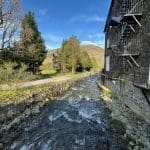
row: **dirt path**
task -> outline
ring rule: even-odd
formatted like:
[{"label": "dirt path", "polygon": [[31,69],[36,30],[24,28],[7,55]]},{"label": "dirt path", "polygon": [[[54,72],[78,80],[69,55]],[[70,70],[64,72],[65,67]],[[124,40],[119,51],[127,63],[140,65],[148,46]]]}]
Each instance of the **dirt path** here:
[{"label": "dirt path", "polygon": [[46,79],[39,80],[26,82],[12,84],[10,85],[2,85],[0,86],[0,90],[10,90],[18,88],[24,88],[33,86],[45,84],[50,83],[54,83],[66,81],[74,78],[77,78],[83,75],[84,76],[88,75],[84,73],[82,74],[68,75],[58,76]]}]

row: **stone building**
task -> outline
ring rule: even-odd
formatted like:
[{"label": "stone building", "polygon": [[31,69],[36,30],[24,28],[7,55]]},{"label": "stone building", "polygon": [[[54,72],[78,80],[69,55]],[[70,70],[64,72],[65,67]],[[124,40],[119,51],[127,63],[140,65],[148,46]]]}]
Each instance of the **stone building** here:
[{"label": "stone building", "polygon": [[106,44],[105,48],[106,52],[105,59],[105,73],[106,77],[114,79],[117,78],[124,78],[128,80],[133,82],[136,86],[147,89],[150,89],[150,39],[150,4],[150,0],[112,0],[112,1],[105,28],[106,40]]},{"label": "stone building", "polygon": [[135,142],[131,142],[131,147],[128,149],[137,150],[150,150],[150,0],[112,0],[109,12],[104,31],[105,31],[105,44],[105,65],[104,74],[102,74],[103,83],[106,87],[110,89],[112,97],[108,103],[108,105],[112,112],[111,114],[112,118],[120,121],[124,124],[126,131],[125,137],[131,138]]}]

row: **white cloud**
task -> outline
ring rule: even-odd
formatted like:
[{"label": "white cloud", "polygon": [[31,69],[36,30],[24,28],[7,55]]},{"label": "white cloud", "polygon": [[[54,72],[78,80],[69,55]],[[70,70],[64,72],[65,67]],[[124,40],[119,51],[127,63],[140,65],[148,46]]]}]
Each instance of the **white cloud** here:
[{"label": "white cloud", "polygon": [[50,50],[57,49],[61,47],[61,44],[63,40],[63,37],[60,35],[50,34],[46,33],[41,35],[43,36],[43,37],[45,41],[47,49]]},{"label": "white cloud", "polygon": [[50,40],[54,42],[58,42],[62,40],[62,37],[60,36],[58,36],[50,34],[49,37]]},{"label": "white cloud", "polygon": [[99,45],[95,42],[91,41],[83,41],[82,40],[81,45],[92,45],[97,46]]},{"label": "white cloud", "polygon": [[47,9],[40,9],[39,12],[40,15],[45,16],[47,13]]},{"label": "white cloud", "polygon": [[46,44],[46,46],[48,50],[52,50],[60,48],[60,46],[54,45]]},{"label": "white cloud", "polygon": [[86,15],[79,15],[81,16],[77,16],[70,19],[70,22],[74,23],[75,22],[104,22],[105,20],[106,19],[97,15],[90,15],[92,16],[88,15],[90,16]]},{"label": "white cloud", "polygon": [[88,40],[83,41],[82,40],[81,45],[93,45],[98,46],[104,48],[105,42],[105,35],[102,33],[95,33],[93,34],[89,34],[88,36]]},{"label": "white cloud", "polygon": [[44,34],[43,37],[47,40],[52,41],[50,42],[55,42],[55,43],[63,41],[63,37],[58,35],[48,34]]},{"label": "white cloud", "polygon": [[104,48],[105,42],[105,40],[103,39],[95,41],[93,41],[87,40],[89,41],[81,41],[81,45],[91,45],[98,46]]},{"label": "white cloud", "polygon": [[90,39],[96,39],[94,38],[98,39],[96,38],[100,39],[103,39],[104,38],[104,34],[100,33],[96,33],[94,34],[89,34],[88,37]]}]

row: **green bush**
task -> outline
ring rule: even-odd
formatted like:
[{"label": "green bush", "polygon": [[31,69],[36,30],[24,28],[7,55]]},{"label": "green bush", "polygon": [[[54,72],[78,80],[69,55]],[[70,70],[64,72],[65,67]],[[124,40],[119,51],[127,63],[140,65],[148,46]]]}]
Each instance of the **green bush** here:
[{"label": "green bush", "polygon": [[18,81],[25,81],[32,80],[36,78],[37,77],[30,72],[25,71],[27,70],[27,66],[26,65],[22,63],[19,66],[17,63],[13,62],[3,62],[5,63],[1,64],[0,69],[0,83],[4,83]]},{"label": "green bush", "polygon": [[56,71],[53,66],[52,64],[44,64],[46,65],[41,65],[40,68],[42,76],[43,75],[51,75],[56,73]]},{"label": "green bush", "polygon": [[104,90],[104,88],[101,92],[101,98],[103,98],[105,100],[111,100],[112,96],[112,92],[109,90]]}]

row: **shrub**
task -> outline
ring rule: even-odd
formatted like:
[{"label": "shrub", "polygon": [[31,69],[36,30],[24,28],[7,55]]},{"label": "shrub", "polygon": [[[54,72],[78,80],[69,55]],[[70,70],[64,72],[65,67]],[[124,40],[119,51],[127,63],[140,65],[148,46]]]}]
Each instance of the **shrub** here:
[{"label": "shrub", "polygon": [[52,64],[45,64],[40,66],[41,74],[44,75],[51,75],[56,73],[56,71],[53,66]]},{"label": "shrub", "polygon": [[25,64],[21,63],[20,65],[14,62],[3,62],[5,63],[1,64],[0,69],[0,83],[10,82],[19,81],[23,81],[32,80],[36,78],[37,77],[30,72],[27,72],[27,66]]},{"label": "shrub", "polygon": [[112,92],[108,89],[102,89],[101,94],[101,98],[102,98],[107,101],[111,100],[112,96]]}]

